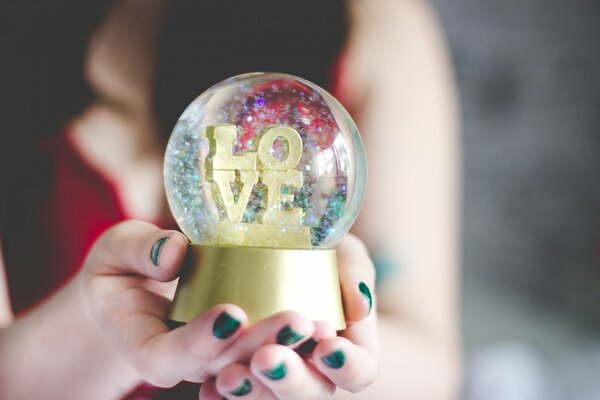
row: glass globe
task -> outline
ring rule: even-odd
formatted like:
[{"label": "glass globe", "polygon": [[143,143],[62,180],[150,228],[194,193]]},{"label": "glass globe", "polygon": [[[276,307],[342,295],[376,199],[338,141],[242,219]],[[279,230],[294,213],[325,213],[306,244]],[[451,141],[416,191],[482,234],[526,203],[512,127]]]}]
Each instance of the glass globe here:
[{"label": "glass globe", "polygon": [[301,78],[279,73],[252,73],[233,77],[211,87],[192,102],[177,121],[167,146],[164,169],[165,185],[170,208],[180,228],[194,244],[221,246],[244,246],[289,249],[328,249],[333,247],[350,228],[356,218],[363,199],[366,181],[366,163],[363,145],[355,124],[341,104],[322,88]]}]

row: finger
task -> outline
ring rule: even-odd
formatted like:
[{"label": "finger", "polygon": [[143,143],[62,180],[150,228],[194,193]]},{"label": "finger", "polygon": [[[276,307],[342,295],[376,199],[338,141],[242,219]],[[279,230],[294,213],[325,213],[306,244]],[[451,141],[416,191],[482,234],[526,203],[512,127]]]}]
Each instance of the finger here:
[{"label": "finger", "polygon": [[222,400],[222,397],[217,390],[216,387],[215,379],[209,379],[201,385],[199,393],[199,400]]},{"label": "finger", "polygon": [[260,400],[276,399],[272,392],[255,377],[248,366],[243,364],[230,364],[222,369],[217,376],[216,383],[216,387],[219,393],[224,397],[229,399],[242,398],[245,400],[262,399]]},{"label": "finger", "polygon": [[329,399],[335,391],[335,385],[309,364],[305,363],[299,355],[289,348],[278,345],[266,345],[257,350],[251,361],[250,368],[254,375],[280,399],[284,400],[307,399]]},{"label": "finger", "polygon": [[255,323],[244,332],[240,338],[209,364],[208,369],[215,374],[219,371],[226,365],[239,362],[247,362],[254,353],[256,349],[266,344],[279,344],[294,348],[300,345],[312,335],[314,331],[314,323],[295,312],[289,311],[279,313]]},{"label": "finger", "polygon": [[[117,332],[125,335],[117,338],[117,342],[121,350],[129,354],[140,374],[153,385],[164,387],[170,387],[184,379],[192,373],[198,374],[199,366],[206,365],[238,338],[247,324],[247,318],[244,312],[235,305],[226,304],[214,307],[190,322],[170,332],[163,322],[156,318],[143,313],[136,313],[123,321]],[[206,372],[202,375],[205,380],[210,374]]]},{"label": "finger", "polygon": [[359,321],[368,316],[375,305],[375,298],[373,295],[373,290],[375,282],[375,271],[367,250],[363,243],[353,235],[347,234],[342,240],[336,248],[338,261],[341,287],[345,313],[347,321]]},{"label": "finger", "polygon": [[313,353],[314,364],[318,370],[332,381],[336,385],[343,389],[355,393],[363,389],[373,382],[377,375],[378,368],[377,359],[375,355],[365,347],[356,345],[345,338],[340,337],[323,340],[315,349]]},{"label": "finger", "polygon": [[185,256],[188,245],[187,238],[179,232],[170,230],[163,230],[151,224],[139,221],[126,221],[111,228],[101,236],[90,253],[85,264],[90,273],[97,275],[134,274],[155,279],[161,281],[169,281],[174,279]]},{"label": "finger", "polygon": [[337,336],[335,329],[329,324],[325,322],[321,321],[315,321],[314,323],[315,329],[312,336],[296,348],[296,352],[300,355],[305,358],[310,358],[315,347],[323,340]]}]

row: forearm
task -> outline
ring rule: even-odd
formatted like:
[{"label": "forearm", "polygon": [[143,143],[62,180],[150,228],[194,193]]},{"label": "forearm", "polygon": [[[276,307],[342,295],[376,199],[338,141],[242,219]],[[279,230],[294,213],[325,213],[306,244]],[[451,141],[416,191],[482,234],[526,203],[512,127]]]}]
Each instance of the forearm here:
[{"label": "forearm", "polygon": [[356,1],[353,16],[355,32],[347,50],[349,74],[357,77],[355,86],[347,89],[355,100],[353,106],[360,128],[364,133],[369,162],[369,187],[363,210],[357,224],[357,234],[367,242],[376,255],[396,267],[395,275],[378,284],[379,311],[386,316],[380,317],[381,357],[380,375],[375,384],[364,392],[364,398],[447,399],[456,397],[460,373],[460,358],[458,332],[458,287],[460,220],[460,140],[458,110],[451,69],[444,40],[432,10],[422,1],[379,2],[380,8],[373,2]]},{"label": "forearm", "polygon": [[0,399],[22,399],[43,397],[49,399],[107,399],[116,398],[130,390],[138,381],[137,375],[108,343],[93,321],[88,317],[79,292],[77,277],[46,302],[22,317],[15,320],[13,324],[0,331]]}]

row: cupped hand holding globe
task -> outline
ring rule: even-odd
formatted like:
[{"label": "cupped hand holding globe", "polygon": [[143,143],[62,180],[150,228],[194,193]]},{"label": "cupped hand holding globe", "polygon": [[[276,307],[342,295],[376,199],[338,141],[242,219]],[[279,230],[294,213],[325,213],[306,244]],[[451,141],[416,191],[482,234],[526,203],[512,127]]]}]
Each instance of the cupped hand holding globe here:
[{"label": "cupped hand holding globe", "polygon": [[339,387],[352,391],[359,391],[375,379],[377,368],[377,341],[375,335],[376,313],[371,311],[375,298],[366,298],[359,284],[374,287],[374,274],[367,252],[359,240],[350,235],[339,242],[340,275],[348,328],[338,335],[329,325],[307,319],[295,312],[283,312],[249,326],[246,315],[239,307],[229,304],[217,305],[188,323],[173,330],[166,323],[174,282],[186,253],[187,239],[179,232],[162,230],[150,224],[137,221],[127,221],[112,228],[100,237],[88,255],[82,272],[72,283],[74,290],[67,290],[80,298],[100,332],[148,382],[161,387],[170,387],[182,381],[203,382],[200,399],[236,398],[247,391],[246,398],[261,399],[314,399],[327,398]]},{"label": "cupped hand holding globe", "polygon": [[[378,348],[375,332],[374,270],[365,247],[354,236],[343,237],[356,217],[365,189],[365,160],[361,142],[353,122],[339,103],[323,90],[306,81],[284,74],[249,74],[224,81],[205,92],[188,107],[174,129],[165,160],[165,182],[172,212],[186,236],[174,231],[163,231],[147,223],[127,222],[116,226],[101,237],[88,256],[83,272],[77,281],[90,314],[109,339],[146,379],[155,385],[169,387],[181,381],[203,382],[199,398],[307,399],[328,398],[338,387],[355,392],[372,382],[377,372]],[[338,333],[327,323],[310,320],[297,312],[285,311],[251,324],[243,308],[232,304],[219,304],[175,329],[166,322],[177,276],[188,245],[188,238],[195,243],[224,246],[244,246],[316,250],[337,247],[340,284],[348,329]]]}]

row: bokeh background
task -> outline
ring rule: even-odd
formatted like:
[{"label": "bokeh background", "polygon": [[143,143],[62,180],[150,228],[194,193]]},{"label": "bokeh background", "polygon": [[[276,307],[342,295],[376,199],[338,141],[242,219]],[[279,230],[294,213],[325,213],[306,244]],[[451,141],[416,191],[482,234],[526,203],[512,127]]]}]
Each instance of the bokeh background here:
[{"label": "bokeh background", "polygon": [[[463,131],[463,207],[462,322],[466,363],[463,400],[600,400],[600,2],[592,0],[431,0],[445,31],[454,64],[461,102]],[[54,116],[75,113],[89,94],[74,84],[70,94],[61,86],[62,101],[53,101],[61,80],[79,73],[82,54],[67,49],[81,48],[96,11],[90,7],[103,7],[102,2],[76,3],[64,3],[61,9],[41,1],[0,3],[0,114],[3,134],[17,129],[44,132]],[[279,53],[276,59],[267,52],[254,64],[232,66],[230,71],[220,67],[204,71],[203,80],[190,87],[188,77],[197,75],[194,70],[164,69],[169,85],[157,88],[163,100],[164,120],[173,119],[200,88],[233,74],[232,71],[270,69],[300,74],[324,86],[328,81],[321,64],[311,71],[296,72],[296,54]],[[312,50],[315,42],[328,40],[326,48],[340,48],[345,27],[340,24],[327,32],[307,29],[297,40]],[[177,10],[180,23],[174,35],[186,36],[186,28],[197,27],[193,14],[184,9]],[[188,53],[184,47],[194,44],[169,41],[177,46],[166,49],[167,57]],[[235,51],[255,53],[270,41],[248,48],[241,41]],[[236,18],[243,22],[254,7],[249,1],[246,9],[237,10]],[[41,37],[61,43],[58,49],[42,47]],[[301,20],[306,11],[299,1],[291,12]],[[175,102],[166,90],[189,91]],[[46,98],[32,96],[31,88],[41,88]],[[0,169],[9,169],[8,158],[0,158]],[[209,7],[226,8],[225,4],[214,1]],[[333,58],[333,53],[322,53],[320,59]],[[28,76],[28,85],[14,76]],[[201,53],[196,61],[189,66],[203,62]],[[83,33],[79,36],[71,34],[73,28]],[[69,25],[52,23],[59,19]],[[13,134],[10,140],[23,140]]]},{"label": "bokeh background", "polygon": [[462,102],[464,167],[462,312],[466,365],[464,400],[521,399],[600,399],[600,2],[584,0],[434,0],[434,4],[449,41]]}]

